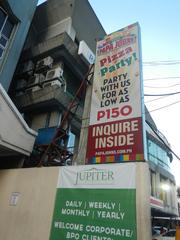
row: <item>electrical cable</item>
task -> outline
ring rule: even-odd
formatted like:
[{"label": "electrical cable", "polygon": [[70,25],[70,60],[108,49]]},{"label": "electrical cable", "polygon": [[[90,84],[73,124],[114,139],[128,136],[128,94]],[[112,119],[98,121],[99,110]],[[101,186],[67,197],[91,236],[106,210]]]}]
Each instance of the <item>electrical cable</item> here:
[{"label": "electrical cable", "polygon": [[161,87],[155,86],[148,86],[144,85],[144,87],[149,88],[156,88],[154,89],[158,88],[157,89],[161,88],[159,89],[164,88],[169,88],[174,87],[180,85],[180,83],[176,83],[178,84],[175,84],[167,86],[162,87],[161,85]]},{"label": "electrical cable", "polygon": [[176,62],[178,63],[144,63],[143,66],[146,67],[153,67],[164,66],[168,66],[179,65],[180,63],[180,62]]},{"label": "electrical cable", "polygon": [[178,59],[174,60],[161,60],[147,61],[143,61],[146,63],[154,63],[158,62],[159,64],[159,62],[163,63],[172,62],[180,62],[180,60],[176,60]]},{"label": "electrical cable", "polygon": [[171,149],[159,135],[157,132],[147,120],[146,121],[146,122],[151,129],[156,135],[163,143],[172,154],[179,160],[180,160],[180,157]]},{"label": "electrical cable", "polygon": [[151,100],[145,101],[145,103],[148,103],[158,100],[169,97],[171,96],[161,96],[163,97],[156,98]]},{"label": "electrical cable", "polygon": [[180,80],[180,76],[175,76],[173,77],[167,77],[153,78],[148,78],[143,80],[146,81],[153,81],[158,80],[171,79],[178,79],[179,78]]},{"label": "electrical cable", "polygon": [[180,92],[172,92],[172,93],[158,94],[144,94],[144,96],[169,96],[173,95],[180,94]]},{"label": "electrical cable", "polygon": [[180,60],[173,60],[169,61],[155,61],[143,62],[143,65],[146,66],[156,66],[165,65],[163,66],[172,65],[176,65],[180,64]]},{"label": "electrical cable", "polygon": [[153,112],[159,110],[169,107],[178,103],[180,103],[180,101],[176,101],[176,102],[166,105],[162,107],[157,108],[149,111],[149,112]]}]

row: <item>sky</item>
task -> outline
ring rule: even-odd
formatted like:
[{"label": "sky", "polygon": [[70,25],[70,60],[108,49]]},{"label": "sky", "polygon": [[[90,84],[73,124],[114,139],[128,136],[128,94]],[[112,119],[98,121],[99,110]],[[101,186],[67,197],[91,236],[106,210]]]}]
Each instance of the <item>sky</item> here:
[{"label": "sky", "polygon": [[[131,0],[127,1],[117,0],[89,0],[90,3],[106,32],[109,34],[133,23],[139,22],[141,30],[142,56],[143,66],[144,94],[165,94],[169,93],[180,92],[180,31],[179,27],[180,21],[180,13],[179,15],[180,4],[180,0],[157,0],[152,0],[148,1],[144,0]],[[167,139],[171,146],[171,148],[180,158],[180,143],[179,139],[180,129],[180,93],[174,95],[163,97],[156,96],[150,97],[145,97],[145,103],[153,118],[158,128]],[[175,176],[177,185],[180,185],[180,162],[175,156],[171,165],[172,172]]]},{"label": "sky", "polygon": [[[111,33],[138,21],[141,28],[142,57],[143,65],[144,94],[163,94],[180,92],[180,26],[180,16],[179,12],[180,8],[180,0],[152,0],[148,1],[144,0],[131,0],[127,1],[121,0],[88,0],[100,21],[107,34]],[[163,97],[153,96],[155,97],[145,97],[145,103],[153,118],[159,130],[164,134],[171,145],[171,149],[180,157],[180,143],[179,139],[180,129],[180,115],[179,111],[180,105],[180,93],[174,95]],[[175,176],[177,184],[180,185],[180,162],[175,156],[171,166],[172,172]]]},{"label": "sky", "polygon": [[[172,0],[153,0],[149,1],[143,0],[131,0],[127,1],[117,0],[89,0],[91,5],[107,34],[111,33],[138,21],[141,29],[141,36],[143,69],[144,89],[144,94],[163,94],[180,92],[180,33],[179,29],[180,17],[179,11],[180,7],[180,1],[178,0],[170,1]],[[171,148],[180,158],[180,143],[179,139],[180,129],[180,93],[175,95],[165,96],[152,96],[154,97],[145,96],[144,100],[158,128],[167,139],[171,146]],[[177,185],[180,185],[180,161],[173,155],[173,161],[171,165],[172,172],[175,176]]]}]

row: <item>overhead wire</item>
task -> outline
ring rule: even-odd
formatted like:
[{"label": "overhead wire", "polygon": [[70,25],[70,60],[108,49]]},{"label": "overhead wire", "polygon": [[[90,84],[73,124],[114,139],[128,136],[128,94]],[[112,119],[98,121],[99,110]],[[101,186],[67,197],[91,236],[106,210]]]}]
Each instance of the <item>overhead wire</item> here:
[{"label": "overhead wire", "polygon": [[168,96],[180,94],[180,92],[173,92],[171,93],[167,93],[153,94],[146,94],[145,92],[144,96]]},{"label": "overhead wire", "polygon": [[[143,64],[146,68],[146,66],[151,67],[165,66],[172,65],[176,65],[180,64],[180,60],[172,60],[168,61],[159,61],[143,62]],[[176,91],[178,92],[167,93],[155,94],[145,94],[143,95],[148,97],[153,96],[160,96],[160,97],[149,101],[147,102],[152,102],[160,99],[174,95],[179,94],[180,92]],[[179,160],[180,160],[180,158],[165,142],[154,129],[148,121],[146,121],[146,122],[159,139],[163,142],[169,151]],[[152,78],[144,79],[144,81],[150,81],[170,79],[176,79],[180,78],[179,76],[173,76],[175,77],[169,76],[171,77],[157,78]],[[148,112],[152,112],[160,110],[171,106],[176,104],[180,103],[180,101],[176,101],[176,102],[171,103],[165,106],[154,109]],[[146,86],[144,87],[151,88],[167,88],[176,86],[180,84],[176,84],[166,87],[154,87]]]},{"label": "overhead wire", "polygon": [[[159,96],[160,97],[150,100],[146,101],[145,103],[149,103],[152,102],[168,97],[175,95],[180,93],[180,92],[171,92],[173,93],[168,93],[152,94],[146,94],[145,92],[144,96],[149,97],[155,96]],[[157,89],[162,88],[160,89],[165,88],[169,88],[173,87],[178,86],[180,85],[180,83],[177,83],[172,85],[166,86],[163,87],[162,85],[161,87],[157,86],[146,86],[146,85],[143,87],[148,88],[152,88]],[[175,102],[162,107],[152,110],[153,111],[159,110],[170,106],[176,104],[180,102],[178,101]],[[178,77],[168,77],[164,78],[150,78],[146,80],[164,79],[180,78]]]},{"label": "overhead wire", "polygon": [[174,102],[170,104],[157,108],[149,111],[149,112],[153,112],[159,110],[169,107],[178,103],[180,103],[180,101],[175,101],[177,102]]},{"label": "overhead wire", "polygon": [[149,61],[145,62],[147,61],[143,62],[144,67],[145,66],[161,66],[165,65],[163,66],[172,65],[176,65],[180,64],[180,60],[171,60],[167,61]]},{"label": "overhead wire", "polygon": [[151,100],[145,101],[145,103],[149,103],[155,101],[169,97],[171,96],[161,96],[163,97],[159,97]]},{"label": "overhead wire", "polygon": [[148,86],[144,85],[144,87],[149,88],[161,88],[159,89],[165,88],[169,88],[174,87],[180,85],[180,83],[175,84],[167,86],[162,87],[164,86]]},{"label": "overhead wire", "polygon": [[172,62],[180,62],[180,59],[173,59],[169,60],[158,60],[148,61],[144,61],[145,63],[149,62],[147,63],[151,62],[149,63],[159,62],[163,63]]},{"label": "overhead wire", "polygon": [[153,81],[158,80],[171,79],[180,79],[180,76],[172,76],[168,77],[164,77],[150,78],[145,78],[144,81]]}]

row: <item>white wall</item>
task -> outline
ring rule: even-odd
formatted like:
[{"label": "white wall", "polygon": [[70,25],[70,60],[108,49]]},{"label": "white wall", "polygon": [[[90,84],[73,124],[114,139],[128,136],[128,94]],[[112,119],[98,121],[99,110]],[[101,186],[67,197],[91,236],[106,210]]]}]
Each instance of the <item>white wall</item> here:
[{"label": "white wall", "polygon": [[[24,169],[0,170],[0,239],[5,240],[26,240],[24,239],[33,240],[48,240],[52,221],[58,176],[59,172],[59,167],[49,167],[45,168],[32,168]],[[151,240],[150,209],[149,198],[150,194],[149,187],[149,172],[147,163],[136,163],[136,204],[137,225],[137,240]],[[12,205],[11,202],[13,194],[17,194],[16,204]]]},{"label": "white wall", "polygon": [[[0,173],[0,239],[5,240],[26,240],[41,240],[39,239],[47,240],[49,239],[49,235],[54,207],[54,202],[56,191],[57,180],[59,168],[53,168],[47,168],[18,169],[10,170],[1,170]],[[13,193],[19,193],[19,198],[16,205],[10,205],[11,197]]]}]

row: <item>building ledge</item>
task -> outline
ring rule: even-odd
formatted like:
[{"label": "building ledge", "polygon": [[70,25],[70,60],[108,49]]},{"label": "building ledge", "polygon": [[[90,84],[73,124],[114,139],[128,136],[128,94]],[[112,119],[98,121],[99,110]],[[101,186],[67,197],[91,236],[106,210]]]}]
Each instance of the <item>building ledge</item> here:
[{"label": "building ledge", "polygon": [[20,153],[25,155],[29,155],[32,151],[35,139],[37,135],[37,134],[34,130],[30,129],[17,109],[2,86],[1,84],[0,87],[0,123],[1,121],[0,128],[0,156],[4,156],[18,154]]},{"label": "building ledge", "polygon": [[78,77],[83,80],[83,78],[86,73],[88,69],[87,65],[84,63],[78,54],[78,46],[70,37],[66,32],[65,32],[46,40],[30,48],[23,51],[22,55],[21,62],[25,62],[31,59],[32,60],[36,61],[43,58],[48,56],[49,55],[54,59],[58,61],[60,58],[64,60],[71,69],[76,75]]},{"label": "building ledge", "polygon": [[[63,88],[55,85],[51,85],[53,86],[47,86],[39,90],[33,92],[33,91],[29,93],[25,93],[15,98],[15,102],[19,110],[20,109],[24,113],[33,111],[37,111],[41,110],[41,111],[45,110],[45,112],[48,108],[53,109],[53,107],[57,109],[57,108],[63,111],[64,111],[68,108],[69,104],[73,100],[73,96],[72,96],[66,92],[65,93]],[[81,120],[83,112],[83,107],[79,103],[78,99],[75,103],[76,106],[71,110],[72,119],[71,123],[75,128],[80,129],[81,125]]]}]

